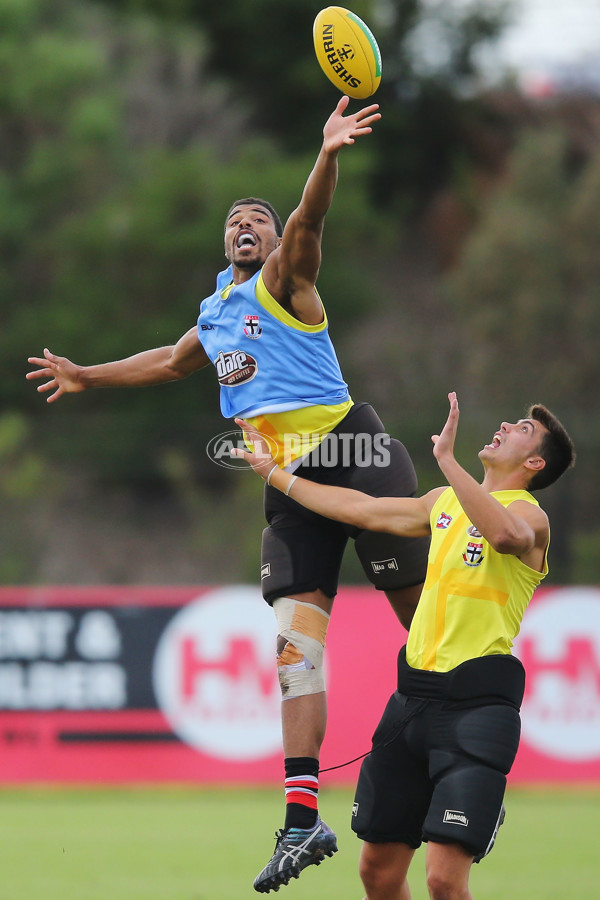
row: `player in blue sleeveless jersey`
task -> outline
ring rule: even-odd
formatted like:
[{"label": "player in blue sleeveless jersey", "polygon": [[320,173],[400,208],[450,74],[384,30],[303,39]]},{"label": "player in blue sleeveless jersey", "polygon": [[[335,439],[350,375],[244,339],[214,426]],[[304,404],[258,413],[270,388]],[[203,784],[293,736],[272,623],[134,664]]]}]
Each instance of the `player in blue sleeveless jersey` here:
[{"label": "player in blue sleeveless jersey", "polygon": [[[212,364],[221,387],[221,410],[226,417],[242,416],[271,441],[277,463],[316,481],[355,488],[377,496],[411,496],[417,491],[415,471],[403,445],[387,435],[381,422],[369,404],[352,402],[330,340],[325,310],[315,286],[320,266],[323,223],[337,184],[339,150],[368,134],[380,116],[377,105],[370,105],[352,115],[344,115],[349,98],[343,97],[323,128],[323,144],[299,204],[283,228],[275,210],[267,201],[250,197],[234,202],[225,219],[225,253],[230,266],[218,276],[214,292],[202,302],[198,322],[173,346],[152,349],[118,361],[84,367],[44,350],[44,357],[29,359],[36,368],[26,377],[47,379],[37,389],[48,394],[48,402],[91,388],[144,386],[178,380]],[[377,589],[385,591],[399,619],[408,628],[418,599],[426,567],[428,540],[408,539],[356,530],[310,513],[268,485],[265,490],[265,509],[268,525],[263,534],[261,576],[264,598],[273,606],[278,626],[277,662],[281,691],[285,765],[286,817],[272,859],[255,880],[255,890],[268,893],[337,849],[335,836],[319,818],[317,804],[320,747],[326,728],[326,697],[322,663],[325,638],[345,546],[351,536],[365,572]]]}]

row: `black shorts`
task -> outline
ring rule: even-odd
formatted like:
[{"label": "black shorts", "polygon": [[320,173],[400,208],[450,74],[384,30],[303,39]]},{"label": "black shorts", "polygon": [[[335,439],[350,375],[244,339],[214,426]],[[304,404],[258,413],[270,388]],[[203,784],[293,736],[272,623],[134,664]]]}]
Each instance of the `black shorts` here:
[{"label": "black shorts", "polygon": [[[354,538],[356,551],[368,579],[380,590],[389,590],[421,584],[425,577],[429,538],[404,538],[389,534],[368,532],[331,520],[310,511],[274,488],[265,485],[265,514],[268,526],[263,533],[261,567],[261,580],[264,598],[270,603],[278,597],[321,589],[328,597],[335,597],[343,555],[349,537]],[[387,434],[380,419],[369,404],[361,403],[353,406],[342,421],[296,469],[298,475],[318,483],[347,487],[376,496],[414,496],[417,489],[417,479],[410,456],[402,444]]]},{"label": "black shorts", "polygon": [[353,806],[352,828],[361,839],[372,843],[400,842],[417,849],[423,839],[444,843],[458,843],[475,856],[485,852],[491,841],[499,818],[508,774],[513,763],[520,737],[520,719],[517,707],[496,697],[459,700],[410,697],[395,691],[373,736],[373,748],[362,764]]}]

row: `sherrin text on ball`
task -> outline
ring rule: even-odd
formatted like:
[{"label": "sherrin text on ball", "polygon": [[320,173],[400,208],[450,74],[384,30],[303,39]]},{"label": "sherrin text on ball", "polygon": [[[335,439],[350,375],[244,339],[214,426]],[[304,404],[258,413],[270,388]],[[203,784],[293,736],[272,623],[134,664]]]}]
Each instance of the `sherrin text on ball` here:
[{"label": "sherrin text on ball", "polygon": [[356,99],[365,99],[374,94],[381,80],[381,55],[376,41],[370,30],[360,18],[347,9],[335,5],[320,11],[316,17],[313,30],[315,50],[318,62],[329,80],[345,94]]}]

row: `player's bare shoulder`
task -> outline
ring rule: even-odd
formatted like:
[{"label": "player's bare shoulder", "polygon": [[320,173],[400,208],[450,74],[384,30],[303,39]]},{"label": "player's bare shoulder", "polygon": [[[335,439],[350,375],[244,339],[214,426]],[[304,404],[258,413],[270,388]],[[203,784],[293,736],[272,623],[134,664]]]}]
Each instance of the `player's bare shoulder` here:
[{"label": "player's bare shoulder", "polygon": [[441,496],[448,488],[448,486],[441,486],[435,488],[431,490],[422,497],[422,501],[426,506],[429,514],[430,514],[435,504]]}]

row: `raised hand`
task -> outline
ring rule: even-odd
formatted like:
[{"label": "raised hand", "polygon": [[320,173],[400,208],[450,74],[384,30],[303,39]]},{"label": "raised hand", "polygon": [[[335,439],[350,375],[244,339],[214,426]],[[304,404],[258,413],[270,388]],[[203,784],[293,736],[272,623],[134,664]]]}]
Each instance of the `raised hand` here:
[{"label": "raised hand", "polygon": [[26,378],[30,380],[42,378],[49,378],[47,382],[38,386],[37,390],[42,393],[50,391],[54,391],[47,399],[48,403],[56,401],[65,393],[74,393],[83,391],[85,388],[80,379],[80,367],[63,357],[54,356],[48,349],[44,349],[44,358],[32,357],[28,358],[29,363],[39,367],[27,373]]},{"label": "raised hand", "polygon": [[432,441],[434,445],[433,450],[434,457],[439,461],[444,457],[454,456],[454,444],[458,426],[459,416],[459,410],[457,396],[455,392],[451,392],[447,395],[450,402],[450,409],[448,417],[443,429],[439,435],[432,435]]},{"label": "raised hand", "polygon": [[349,104],[349,97],[344,95],[337,104],[336,108],[325,124],[323,132],[324,138],[324,150],[329,153],[338,151],[343,145],[352,145],[357,137],[371,133],[371,125],[382,117],[378,111],[379,107],[377,103],[364,108],[352,115],[344,116],[343,114]]}]

